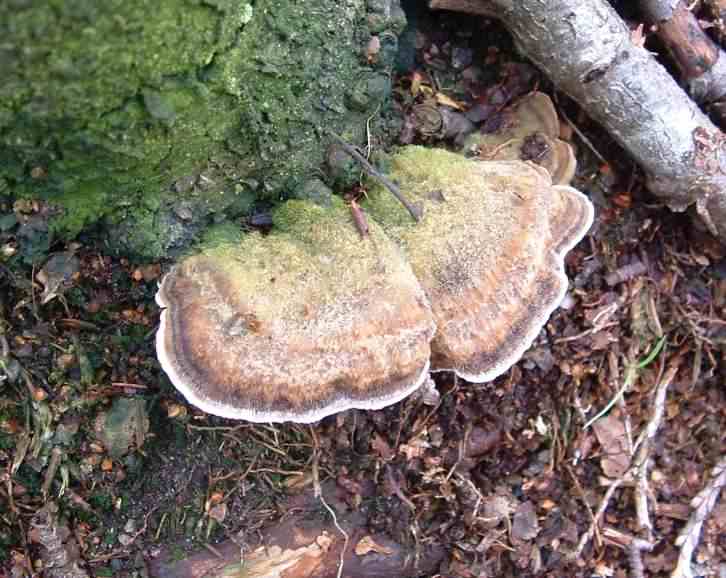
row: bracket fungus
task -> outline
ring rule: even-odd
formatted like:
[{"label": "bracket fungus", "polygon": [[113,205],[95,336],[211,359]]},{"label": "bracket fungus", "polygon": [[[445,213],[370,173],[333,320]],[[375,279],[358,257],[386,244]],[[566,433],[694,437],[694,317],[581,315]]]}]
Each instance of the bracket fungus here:
[{"label": "bracket fungus", "polygon": [[362,240],[341,200],[327,209],[300,201],[289,201],[276,210],[274,231],[266,237],[256,232],[202,251],[176,265],[162,281],[156,300],[163,309],[157,339],[158,359],[173,383],[195,406],[215,415],[248,420],[311,422],[349,408],[378,409],[402,399],[424,383],[429,371],[452,370],[469,381],[489,381],[505,371],[521,357],[563,298],[568,285],[563,256],[585,235],[593,220],[593,206],[583,194],[568,186],[552,184],[550,173],[539,165],[519,160],[473,161],[443,150],[409,146],[393,155],[389,174],[410,197],[421,216],[419,222],[381,186],[373,187],[362,206],[368,214],[368,233]]},{"label": "bracket fungus", "polygon": [[593,218],[593,206],[582,193],[568,186],[552,185],[550,173],[535,164],[518,161],[476,162],[443,150],[407,147],[393,158],[390,174],[423,210],[421,222],[413,224],[403,209],[379,186],[370,191],[366,209],[402,247],[430,302],[437,329],[432,341],[432,370],[452,370],[465,379],[475,382],[489,381],[504,372],[521,357],[564,297],[568,284],[564,269],[564,255],[589,231]]},{"label": "bracket fungus", "polygon": [[173,383],[193,405],[218,416],[258,422],[314,422],[329,414],[351,408],[377,409],[395,403],[419,387],[428,376],[430,341],[435,330],[429,304],[401,251],[376,223],[370,223],[368,236],[362,243],[341,200],[329,209],[301,201],[288,201],[274,213],[275,231],[266,236],[254,232],[234,242],[225,242],[182,261],[165,276],[157,294],[157,302],[163,309],[156,343],[159,362]]},{"label": "bracket fungus", "polygon": [[547,169],[551,176],[553,183],[559,185],[568,184],[574,176],[576,165],[576,159],[571,146],[559,138],[560,126],[558,115],[550,97],[543,93],[534,91],[526,95],[504,111],[502,123],[496,131],[487,133],[473,133],[464,142],[465,151],[475,149],[482,160],[517,160],[530,161]]}]

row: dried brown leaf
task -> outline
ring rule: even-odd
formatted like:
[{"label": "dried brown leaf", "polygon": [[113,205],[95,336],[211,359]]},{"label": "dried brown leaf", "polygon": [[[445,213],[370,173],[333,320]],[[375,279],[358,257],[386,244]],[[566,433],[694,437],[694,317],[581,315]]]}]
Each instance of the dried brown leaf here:
[{"label": "dried brown leaf", "polygon": [[393,549],[387,547],[377,543],[372,536],[368,535],[362,538],[355,546],[355,553],[360,556],[373,552],[380,554],[390,555],[394,553]]},{"label": "dried brown leaf", "polygon": [[628,453],[628,448],[624,423],[618,416],[611,414],[596,421],[593,426],[597,438],[602,448],[603,454],[601,461],[601,466],[606,476],[613,478],[620,478],[627,470],[630,463],[630,457]]}]

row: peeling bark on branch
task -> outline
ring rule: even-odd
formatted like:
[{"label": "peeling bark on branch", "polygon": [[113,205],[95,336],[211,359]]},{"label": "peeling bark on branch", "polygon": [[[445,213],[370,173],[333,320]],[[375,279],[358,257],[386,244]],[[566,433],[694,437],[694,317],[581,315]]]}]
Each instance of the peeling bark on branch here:
[{"label": "peeling bark on branch", "polygon": [[633,43],[629,29],[605,0],[564,0],[554,3],[547,0],[529,0],[525,2],[510,0],[430,0],[430,8],[455,10],[496,17],[508,27],[519,47],[563,91],[571,96],[625,148],[647,173],[649,190],[663,198],[672,209],[681,211],[695,202],[699,213],[711,231],[726,240],[726,137],[705,115],[647,50]]},{"label": "peeling bark on branch", "polygon": [[668,0],[641,0],[640,7],[646,20],[657,26],[657,34],[663,42],[678,66],[683,80],[686,84],[691,96],[711,113],[722,128],[726,125],[726,55],[706,34],[684,0],[681,0],[672,6]]}]

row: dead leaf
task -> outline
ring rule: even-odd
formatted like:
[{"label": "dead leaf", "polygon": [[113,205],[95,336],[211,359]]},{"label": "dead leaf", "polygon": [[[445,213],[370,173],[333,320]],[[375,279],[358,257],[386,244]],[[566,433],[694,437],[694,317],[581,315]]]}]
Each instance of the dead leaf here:
[{"label": "dead leaf", "polygon": [[512,538],[522,541],[530,540],[536,537],[539,532],[539,527],[535,507],[531,502],[527,501],[518,506],[513,518],[512,525]]},{"label": "dead leaf", "polygon": [[424,79],[421,73],[416,71],[412,74],[410,91],[412,96],[416,97],[421,89],[422,85],[423,85]]},{"label": "dead leaf", "polygon": [[61,295],[69,288],[79,275],[80,267],[80,262],[73,252],[68,251],[56,254],[50,257],[36,275],[36,280],[45,287],[41,296],[41,301],[43,304],[47,303],[57,296]]},{"label": "dead leaf", "polygon": [[449,107],[463,112],[465,109],[464,105],[442,93],[437,92],[435,96],[437,104]]},{"label": "dead leaf", "polygon": [[630,463],[630,458],[623,421],[618,416],[611,414],[600,419],[594,423],[593,427],[596,436],[602,448],[603,454],[601,461],[601,467],[606,476],[613,478],[619,478],[628,470]]},{"label": "dead leaf", "polygon": [[385,546],[379,544],[369,535],[364,537],[355,545],[355,552],[358,556],[362,556],[371,552],[374,552],[380,554],[390,555],[394,553],[394,550]]},{"label": "dead leaf", "polygon": [[494,495],[486,498],[483,503],[483,517],[489,521],[497,523],[506,518],[516,509],[517,501],[513,496]]}]

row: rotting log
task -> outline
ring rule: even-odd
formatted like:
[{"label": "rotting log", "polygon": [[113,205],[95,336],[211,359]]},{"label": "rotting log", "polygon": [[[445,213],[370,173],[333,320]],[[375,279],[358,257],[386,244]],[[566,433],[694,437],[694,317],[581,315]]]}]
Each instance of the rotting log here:
[{"label": "rotting log", "polygon": [[726,137],[707,117],[647,50],[633,41],[630,30],[605,0],[530,0],[523,2],[508,0],[429,0],[430,8],[461,11],[500,19],[511,32],[520,50],[548,75],[558,88],[572,97],[625,148],[647,173],[649,190],[663,199],[672,210],[681,211],[693,204],[711,232],[726,241]]},{"label": "rotting log", "polygon": [[336,578],[342,557],[343,569],[341,576],[348,578],[402,578],[434,575],[444,553],[443,548],[427,546],[416,554],[414,547],[401,544],[383,535],[366,532],[364,517],[353,514],[337,520],[347,535],[347,540],[326,514],[324,520],[319,516],[311,518],[309,513],[298,512],[261,532],[261,543],[255,546],[242,546],[233,539],[181,560],[172,559],[171,552],[166,552],[149,562],[149,576],[153,578]]}]

